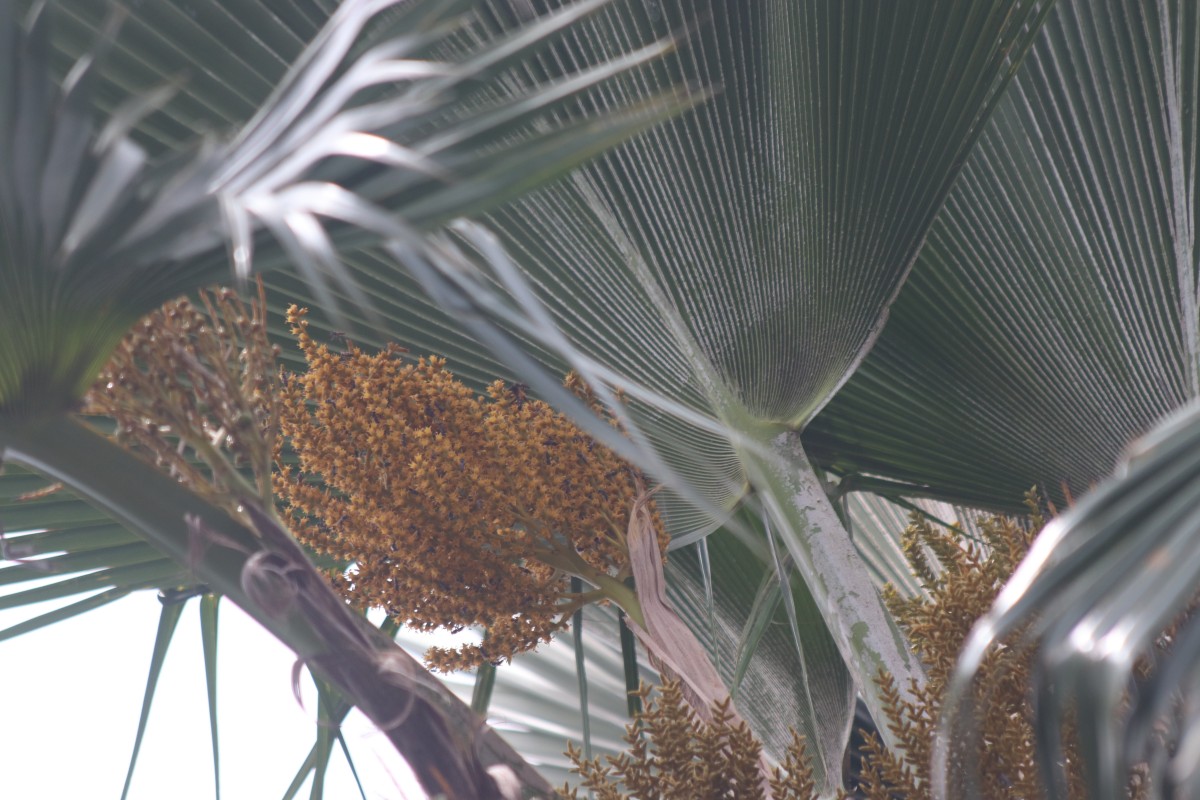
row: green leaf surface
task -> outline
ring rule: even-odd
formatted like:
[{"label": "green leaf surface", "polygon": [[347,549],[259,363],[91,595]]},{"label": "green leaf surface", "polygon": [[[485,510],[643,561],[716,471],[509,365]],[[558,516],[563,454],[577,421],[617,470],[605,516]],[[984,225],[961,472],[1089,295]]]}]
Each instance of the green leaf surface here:
[{"label": "green leaf surface", "polygon": [[15,465],[6,465],[0,472],[0,501],[7,505],[17,500],[18,497],[27,493],[36,492],[47,488],[48,483],[45,479],[38,475]]},{"label": "green leaf surface", "polygon": [[[581,723],[582,752],[586,760],[591,760],[593,756],[588,695],[588,686],[586,668],[586,653],[584,641],[584,619],[583,610],[579,609],[571,617],[571,634],[574,651]],[[583,592],[583,584],[579,578],[573,577],[571,581],[571,592],[578,593]]]},{"label": "green leaf surface", "polygon": [[336,737],[340,750],[347,761],[347,765],[358,789],[361,800],[367,800],[367,795],[360,778],[348,745],[342,732],[338,729],[336,732]]},{"label": "green leaf surface", "polygon": [[65,606],[29,619],[0,631],[0,641],[22,635],[85,613],[127,596],[133,589],[150,588],[153,583],[142,586],[112,588]]},{"label": "green leaf surface", "polygon": [[74,498],[65,498],[61,495],[52,495],[51,498],[21,502],[0,506],[6,530],[19,531],[66,525],[92,525],[111,521],[104,514]]},{"label": "green leaf surface", "polygon": [[[148,562],[141,562],[111,569],[102,569],[17,592],[11,592],[0,596],[0,608],[9,608],[61,598],[99,588],[110,587],[126,589],[138,589],[176,585],[184,581],[186,577],[177,564],[171,560],[159,558]],[[34,572],[26,567],[12,567],[5,570],[19,571],[26,581],[45,577],[45,573]]]},{"label": "green leaf surface", "polygon": [[220,597],[214,594],[206,594],[201,597],[199,605],[208,708],[210,732],[212,746],[213,774],[216,800],[220,800],[221,788],[217,709],[217,645],[218,617]]},{"label": "green leaf surface", "polygon": [[122,800],[128,796],[138,756],[146,729],[157,685],[173,635],[183,611],[184,603],[163,603],[148,674],[137,731],[121,796]]},{"label": "green leaf surface", "polygon": [[[142,543],[137,536],[121,526],[110,521],[96,524],[73,525],[60,529],[6,536],[4,542],[5,552],[10,560],[25,559],[57,553],[77,553],[123,547],[127,545]],[[52,524],[58,523],[62,518],[50,513],[38,518]]]},{"label": "green leaf surface", "polygon": [[[570,764],[564,755],[568,740],[580,743],[580,712],[574,642],[571,634],[563,634],[550,643],[496,668],[496,678],[487,721],[543,774],[552,785],[560,786],[565,782],[578,780],[568,772]],[[624,727],[630,720],[626,700],[626,684],[616,609],[591,606],[584,609],[584,649],[588,682],[588,706],[593,750],[597,756],[612,755],[625,750]],[[453,673],[441,676],[450,689],[466,701],[472,694],[474,681],[468,673]],[[417,656],[428,646],[428,638],[403,628],[396,640]],[[638,663],[638,680],[654,684],[658,674],[643,659]]]},{"label": "green leaf surface", "polygon": [[1035,484],[1060,508],[1108,474],[1129,442],[1197,393],[1196,172],[1200,16],[1192,3],[1059,2],[974,149],[934,225],[879,344],[847,386],[805,433],[805,443],[816,459],[841,471],[875,474],[922,486],[955,503],[1019,511],[1023,493]]},{"label": "green leaf surface", "polygon": [[[0,585],[28,580],[31,573],[53,574],[86,572],[103,568],[150,564],[162,561],[162,557],[152,550],[148,550],[141,542],[106,548],[67,553],[0,569]],[[179,572],[180,568],[176,565],[173,572]]]},{"label": "green leaf surface", "polygon": [[318,747],[315,743],[282,796],[282,800],[294,800],[297,796],[304,783],[313,771],[316,766]]},{"label": "green leaf surface", "polygon": [[640,697],[635,693],[640,689],[641,679],[641,668],[638,656],[636,636],[625,622],[625,616],[623,611],[619,611],[617,623],[622,663],[622,669],[625,682],[625,689],[628,717],[632,720],[642,709]]},{"label": "green leaf surface", "polygon": [[333,746],[338,736],[332,716],[328,695],[321,681],[314,678],[318,695],[318,710],[316,730],[316,741],[314,745],[315,756],[312,782],[309,796],[310,800],[323,800],[325,787],[325,779]]},{"label": "green leaf surface", "polygon": [[474,712],[482,717],[486,717],[490,703],[495,681],[496,666],[485,662],[476,669],[475,680],[471,700],[471,707]]}]

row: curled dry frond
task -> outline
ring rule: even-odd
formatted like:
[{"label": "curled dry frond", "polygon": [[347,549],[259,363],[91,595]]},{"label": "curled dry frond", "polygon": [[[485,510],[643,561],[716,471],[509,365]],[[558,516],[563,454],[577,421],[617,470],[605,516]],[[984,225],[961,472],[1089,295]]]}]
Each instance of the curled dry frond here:
[{"label": "curled dry frond", "polygon": [[[298,466],[281,462],[274,484],[298,538],[318,551],[355,565],[351,572],[336,579],[341,592],[357,607],[380,607],[396,619],[425,630],[482,625],[487,633],[482,644],[429,651],[428,662],[441,670],[504,660],[549,639],[581,604],[622,594],[629,567],[624,530],[642,482],[637,472],[544,403],[526,396],[523,387],[493,383],[485,400],[457,381],[438,357],[406,363],[395,346],[371,355],[351,344],[340,354],[312,339],[302,310],[292,307],[288,315],[309,371],[282,378],[281,432],[298,458]],[[572,595],[567,575],[584,577],[596,590]],[[668,541],[658,524],[661,547]]]},{"label": "curled dry frond", "polygon": [[[265,299],[260,281],[258,298],[249,304],[228,287],[199,292],[198,304],[184,297],[171,301],[142,319],[120,343],[86,398],[85,413],[109,416],[116,422],[116,437],[210,501],[237,513],[239,498],[252,497],[271,507],[271,469],[279,410],[275,360],[278,348],[268,341],[265,320]],[[241,474],[248,469],[255,484],[251,485]]]}]

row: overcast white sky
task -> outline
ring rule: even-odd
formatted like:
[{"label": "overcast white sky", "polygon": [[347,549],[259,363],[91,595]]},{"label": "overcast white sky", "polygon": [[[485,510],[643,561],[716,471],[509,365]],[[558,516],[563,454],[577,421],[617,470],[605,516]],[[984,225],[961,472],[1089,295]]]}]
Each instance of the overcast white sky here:
[{"label": "overcast white sky", "polygon": [[[119,799],[135,734],[160,608],[155,592],[141,592],[80,617],[0,643],[0,752],[5,755],[0,777],[0,798]],[[231,603],[222,602],[219,626],[219,723],[223,800],[265,800],[280,798],[315,740],[315,693],[305,673],[306,708],[299,707],[291,691],[292,654]],[[197,601],[191,601],[183,613],[167,658],[129,797],[133,800],[214,798],[206,696]],[[386,741],[356,712],[344,730],[369,800],[424,797]],[[343,758],[335,747],[325,798],[351,800],[360,796]],[[0,612],[0,630],[63,603]],[[298,797],[308,799],[307,785]]]}]

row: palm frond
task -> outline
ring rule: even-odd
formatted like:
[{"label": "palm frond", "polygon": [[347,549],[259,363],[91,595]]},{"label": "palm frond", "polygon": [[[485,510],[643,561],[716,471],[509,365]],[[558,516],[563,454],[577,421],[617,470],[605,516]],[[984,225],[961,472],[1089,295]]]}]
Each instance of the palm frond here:
[{"label": "palm frond", "polygon": [[[427,245],[417,226],[433,226],[461,211],[475,211],[549,177],[684,105],[670,92],[587,126],[554,124],[556,106],[661,56],[670,46],[656,42],[586,73],[568,74],[546,92],[531,91],[525,103],[486,103],[486,87],[607,1],[589,0],[529,22],[505,36],[472,41],[477,21],[460,15],[468,4],[364,0],[343,4],[321,23],[317,38],[299,53],[260,112],[241,126],[175,143],[155,137],[155,126],[185,106],[172,98],[187,92],[169,86],[127,103],[106,103],[106,93],[124,77],[101,56],[122,51],[117,14],[104,25],[98,44],[52,33],[60,9],[37,3],[26,25],[18,21],[15,3],[0,4],[0,39],[7,64],[0,87],[0,336],[7,344],[0,365],[0,455],[70,482],[106,513],[84,512],[92,522],[109,514],[171,554],[168,560],[135,543],[38,558],[40,568],[93,572],[37,590],[39,598],[79,592],[80,584],[111,586],[104,593],[17,628],[23,630],[153,582],[180,585],[183,565],[251,609],[343,689],[355,683],[353,660],[324,659],[320,639],[354,628],[296,625],[243,577],[244,558],[259,549],[249,534],[184,492],[161,488],[157,512],[129,500],[130,485],[107,479],[85,464],[101,441],[66,418],[118,340],[143,311],[227,272],[227,248],[237,272],[278,267],[290,256],[326,309],[336,315],[335,286],[360,307],[370,305],[334,256],[334,244],[353,241],[362,226],[422,250]],[[5,514],[10,529],[49,528],[22,534],[16,551],[45,553],[79,531],[78,503],[69,498]],[[456,744],[427,736],[412,739],[418,773],[427,773]],[[477,788],[488,783],[474,749],[462,768],[449,768],[439,785]],[[215,551],[199,553],[187,545],[201,529],[222,531]],[[61,15],[87,28],[93,7],[85,3]],[[435,732],[438,713],[422,699],[415,708]],[[63,80],[56,71],[64,49],[74,61]],[[176,8],[146,10],[185,25]],[[187,511],[197,514],[189,534],[181,523]],[[127,479],[146,470],[126,460]],[[69,455],[71,435],[81,442],[77,459]],[[29,593],[9,597],[11,604],[33,601]],[[456,57],[452,63],[434,56],[437,50]],[[118,570],[139,567],[136,578]],[[199,13],[218,14],[217,3]]]},{"label": "palm frond", "polygon": [[1035,484],[1061,508],[1110,473],[1127,443],[1196,395],[1196,157],[1200,20],[1191,4],[1059,3],[972,153],[932,228],[906,288],[895,303],[887,330],[861,369],[804,435],[806,445],[818,461],[842,471],[882,475],[969,505],[1019,511],[1024,492]]},{"label": "palm frond", "polygon": [[[1200,575],[1197,493],[1200,488],[1200,414],[1193,403],[1139,441],[1119,473],[1047,526],[987,614],[978,621],[963,649],[943,709],[934,770],[937,797],[973,796],[979,782],[973,755],[978,752],[978,734],[973,725],[972,682],[989,650],[1002,638],[1018,631],[1037,648],[1035,682],[1039,757],[1052,797],[1065,797],[1061,732],[1064,721],[1073,717],[1091,796],[1102,799],[1122,797],[1131,767],[1148,766],[1154,791],[1166,797],[1192,795],[1200,782],[1191,745],[1198,735],[1195,708],[1197,622],[1193,612]],[[1155,652],[1154,643],[1173,622],[1180,625],[1167,652]]]},{"label": "palm frond", "polygon": [[161,672],[176,627],[184,608],[184,602],[165,602],[161,608],[159,624],[154,646],[135,739],[120,799],[124,800],[128,795],[145,732]]},{"label": "palm frond", "polygon": [[[573,110],[580,117],[652,94],[669,79],[720,88],[712,102],[622,148],[593,167],[492,215],[491,223],[516,266],[503,272],[473,269],[460,258],[423,266],[423,286],[516,372],[557,404],[550,375],[538,362],[568,363],[596,385],[620,389],[630,402],[618,409],[645,465],[680,492],[663,500],[675,532],[711,531],[752,485],[767,498],[783,543],[821,604],[833,614],[839,598],[860,598],[828,622],[838,638],[870,610],[870,579],[829,509],[813,524],[795,509],[826,503],[815,476],[790,497],[779,478],[809,469],[771,440],[806,423],[837,389],[871,343],[931,221],[1046,11],[1046,4],[927,4],[917,13],[876,14],[843,4],[745,6],[719,3],[614,6],[573,30],[571,48],[544,60],[543,73],[579,68],[589,58],[675,28],[694,26],[679,57],[633,79],[616,81],[592,103]],[[861,649],[845,637],[839,642],[864,687],[882,662],[901,675],[915,677],[880,606]],[[963,77],[958,93],[939,90],[946,71]],[[817,546],[807,533],[825,533]]]},{"label": "palm frond", "polygon": [[[134,128],[176,90],[168,86],[120,105],[102,122],[94,111],[104,56],[119,40],[117,19],[105,27],[101,44],[83,53],[61,84],[53,78],[52,7],[37,5],[29,26],[21,26],[12,2],[0,7],[0,31],[9,63],[0,92],[0,218],[0,334],[11,344],[0,364],[0,408],[7,413],[47,413],[71,407],[132,321],[162,302],[227,274],[226,242],[236,273],[245,278],[259,249],[259,268],[275,268],[290,259],[331,314],[340,310],[329,285],[338,284],[360,308],[370,304],[335,256],[334,242],[353,233],[346,225],[379,229],[417,249],[424,245],[413,225],[434,225],[455,214],[480,210],[553,175],[682,106],[666,93],[583,128],[552,123],[556,106],[661,56],[670,45],[656,42],[585,72],[573,73],[543,92],[536,86],[519,103],[487,103],[485,88],[608,0],[587,0],[461,52],[450,63],[432,57],[452,37],[464,41],[470,24],[457,18],[466,4],[361,0],[340,5],[252,118],[227,136],[196,137],[187,147],[154,158],[135,138]],[[375,42],[359,47],[370,24]],[[327,218],[342,223],[335,232],[326,231]]]}]

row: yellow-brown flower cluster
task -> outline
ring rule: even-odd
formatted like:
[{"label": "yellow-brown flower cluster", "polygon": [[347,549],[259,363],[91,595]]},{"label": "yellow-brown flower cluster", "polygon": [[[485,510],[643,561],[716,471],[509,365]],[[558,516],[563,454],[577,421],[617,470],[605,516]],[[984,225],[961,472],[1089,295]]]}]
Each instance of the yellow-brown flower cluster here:
[{"label": "yellow-brown flower cluster", "polygon": [[[992,517],[979,525],[985,543],[965,542],[961,532],[936,527],[915,514],[902,538],[907,559],[926,590],[927,596],[903,600],[895,591],[885,591],[885,600],[927,667],[928,683],[922,688],[912,687],[916,702],[905,701],[891,676],[882,673],[878,681],[885,695],[889,726],[900,742],[897,751],[887,751],[873,735],[865,745],[860,790],[868,800],[890,800],[896,796],[920,800],[931,797],[930,766],[941,701],[961,648],[976,620],[985,614],[1044,524],[1036,492],[1027,495],[1032,525],[1023,525],[1011,519]],[[1018,631],[985,660],[977,685],[983,742],[979,762],[983,800],[1045,797],[1036,761],[1031,688],[1032,651],[1021,645]],[[1069,797],[1086,797],[1084,777],[1070,724],[1064,732]],[[1146,795],[1142,775],[1132,775],[1127,795],[1135,799]]]},{"label": "yellow-brown flower cluster", "polygon": [[[744,722],[734,724],[729,700],[713,706],[711,721],[702,721],[688,704],[678,683],[669,681],[660,688],[658,699],[651,699],[649,687],[643,686],[638,694],[645,706],[625,732],[629,751],[607,759],[607,766],[602,766],[599,759],[586,760],[572,744],[566,753],[575,765],[572,771],[581,775],[581,785],[599,800],[666,800],[704,798],[727,800],[761,800],[766,796],[759,767],[761,746]],[[793,732],[793,743],[781,768],[775,768],[768,782],[772,800],[811,800],[817,796],[812,770],[806,758],[802,739]],[[559,794],[571,800],[579,799],[578,791],[565,785]]]},{"label": "yellow-brown flower cluster", "polygon": [[[426,657],[433,667],[452,670],[505,659],[549,639],[580,605],[625,591],[623,580],[629,575],[624,526],[641,484],[637,472],[544,403],[526,397],[522,388],[496,382],[484,400],[454,378],[440,358],[405,361],[396,347],[369,354],[351,344],[338,354],[310,337],[304,311],[293,307],[288,316],[309,371],[282,378],[280,430],[298,459],[298,467],[280,462],[274,489],[290,514],[297,537],[318,551],[355,566],[336,581],[347,598],[358,607],[381,607],[393,618],[424,630],[482,625],[486,631],[484,642],[455,650],[433,649]],[[569,574],[581,577],[596,589],[576,595],[570,594]]]},{"label": "yellow-brown flower cluster", "polygon": [[[277,349],[267,338],[262,283],[256,303],[247,304],[230,288],[198,293],[202,309],[185,297],[171,301],[142,319],[125,337],[85,399],[85,413],[108,416],[116,420],[116,438],[171,474],[183,484],[235,513],[241,498],[247,494],[271,505],[271,469],[277,413],[275,360]],[[257,485],[248,484],[241,471],[249,466]]]}]

